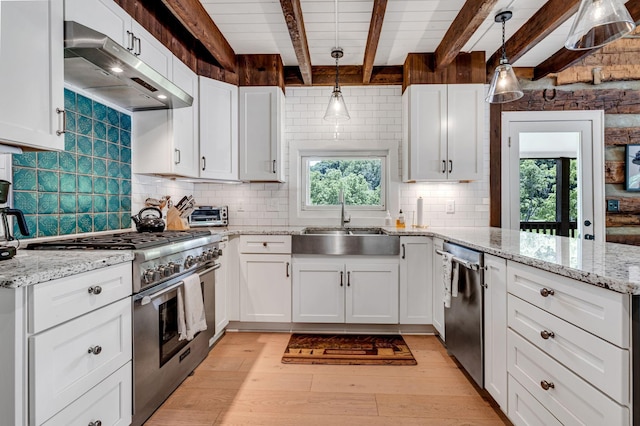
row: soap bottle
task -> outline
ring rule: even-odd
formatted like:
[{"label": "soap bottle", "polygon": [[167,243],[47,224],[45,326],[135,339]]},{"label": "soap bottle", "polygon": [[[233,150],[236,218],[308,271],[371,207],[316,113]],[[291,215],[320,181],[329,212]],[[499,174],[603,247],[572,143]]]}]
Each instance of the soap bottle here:
[{"label": "soap bottle", "polygon": [[403,211],[402,213],[402,209],[400,209],[399,214],[396,221],[396,227],[399,228],[405,228],[405,217]]},{"label": "soap bottle", "polygon": [[392,218],[390,214],[389,210],[387,210],[385,220],[384,218],[384,222],[385,226],[392,226],[393,222]]}]

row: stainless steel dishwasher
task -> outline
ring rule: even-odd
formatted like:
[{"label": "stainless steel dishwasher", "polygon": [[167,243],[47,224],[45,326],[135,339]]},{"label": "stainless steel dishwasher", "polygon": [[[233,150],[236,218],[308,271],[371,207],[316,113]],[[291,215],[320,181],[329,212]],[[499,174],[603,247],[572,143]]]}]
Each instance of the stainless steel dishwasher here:
[{"label": "stainless steel dishwasher", "polygon": [[452,261],[458,264],[458,297],[451,297],[451,303],[449,308],[445,308],[445,326],[446,344],[448,352],[455,357],[477,384],[482,388],[484,383],[484,352],[483,343],[484,335],[483,318],[484,298],[483,253],[479,252],[455,244],[444,242],[443,251],[453,255]]}]

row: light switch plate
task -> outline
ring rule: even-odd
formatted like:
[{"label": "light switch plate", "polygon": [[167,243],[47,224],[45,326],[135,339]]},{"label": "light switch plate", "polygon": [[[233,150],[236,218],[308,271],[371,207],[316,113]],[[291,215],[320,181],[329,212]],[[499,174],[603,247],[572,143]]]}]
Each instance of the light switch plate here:
[{"label": "light switch plate", "polygon": [[446,213],[455,213],[455,201],[453,200],[448,200],[446,203]]}]

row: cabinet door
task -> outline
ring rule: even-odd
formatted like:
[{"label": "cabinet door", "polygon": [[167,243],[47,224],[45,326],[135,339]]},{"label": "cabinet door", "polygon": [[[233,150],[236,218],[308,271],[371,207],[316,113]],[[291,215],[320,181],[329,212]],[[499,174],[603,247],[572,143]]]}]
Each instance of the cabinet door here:
[{"label": "cabinet door", "polygon": [[[172,82],[173,55],[169,49],[165,46],[135,20],[132,20],[131,27],[135,38],[136,38],[133,52],[144,62],[163,76]],[[189,91],[189,87],[183,90]]]},{"label": "cabinet door", "polygon": [[281,145],[284,96],[280,87],[240,87],[240,130],[239,134],[240,142],[240,179],[256,181],[284,181],[284,174],[283,153]]},{"label": "cabinet door", "polygon": [[217,261],[221,264],[221,267],[215,271],[215,332],[214,339],[217,339],[225,329],[229,322],[227,311],[227,301],[228,293],[227,289],[228,281],[228,267],[226,260],[228,259],[227,252],[229,245],[228,241],[226,237],[219,243],[219,249],[222,250],[222,254]]},{"label": "cabinet door", "polygon": [[433,246],[432,239],[428,237],[401,237],[400,272],[400,324],[433,324],[433,273],[432,269],[433,263]]},{"label": "cabinet door", "polygon": [[507,370],[506,366],[507,358],[507,300],[506,277],[506,260],[490,255],[485,254],[484,258],[485,270],[484,280],[485,279],[484,334],[484,352],[485,388],[500,406],[503,411],[507,412]]},{"label": "cabinet door", "polygon": [[447,158],[447,85],[432,84],[434,85],[411,85],[405,92],[407,106],[408,110],[407,119],[405,123],[405,138],[403,138],[403,154],[405,167],[403,167],[403,180],[446,180],[448,167]]},{"label": "cabinet door", "polygon": [[29,0],[25,1],[0,1],[0,94],[0,141],[20,145],[48,150],[64,150],[64,137],[55,132],[62,129],[64,118],[62,111],[64,107],[63,64],[63,0]]},{"label": "cabinet door", "polygon": [[240,261],[240,321],[269,322],[291,322],[291,276],[290,271],[291,255],[284,255],[242,254]]},{"label": "cabinet door", "polygon": [[485,105],[484,98],[484,84],[456,84],[447,86],[447,96],[448,133],[447,142],[447,163],[448,179],[455,180],[482,180],[483,160],[483,150]]},{"label": "cabinet door", "polygon": [[443,268],[443,263],[442,256],[435,252],[438,250],[443,250],[443,240],[439,239],[434,239],[433,249],[433,323],[434,327],[439,334],[441,339],[445,341],[444,302],[444,287],[442,278]]},{"label": "cabinet door", "polygon": [[29,338],[29,366],[30,418],[34,423],[40,424],[94,387],[98,383],[129,361],[132,355],[132,346],[131,299],[127,298],[88,314],[82,316]]},{"label": "cabinet door", "polygon": [[213,179],[228,180],[238,180],[238,90],[236,86],[200,76],[199,80],[200,124],[200,177]]},{"label": "cabinet door", "polygon": [[293,287],[292,291],[293,301],[293,322],[341,323],[345,322],[345,285],[346,279],[343,263],[317,263],[309,262],[301,263],[295,262],[293,268]]},{"label": "cabinet door", "polygon": [[128,13],[120,7],[112,0],[64,0],[64,20],[69,21],[74,21],[93,29],[107,36],[127,49],[132,50],[132,34],[131,29],[132,19]]},{"label": "cabinet door", "polygon": [[346,323],[388,324],[398,324],[399,318],[399,308],[398,304],[399,282],[398,264],[360,264],[348,263],[346,267]]},{"label": "cabinet door", "polygon": [[171,110],[173,117],[173,139],[174,169],[176,174],[187,176],[198,176],[199,134],[199,129],[198,78],[197,74],[181,61],[177,57],[173,57],[172,61],[173,75],[173,82],[179,87],[185,91],[194,98],[193,103],[191,107],[181,108]]}]

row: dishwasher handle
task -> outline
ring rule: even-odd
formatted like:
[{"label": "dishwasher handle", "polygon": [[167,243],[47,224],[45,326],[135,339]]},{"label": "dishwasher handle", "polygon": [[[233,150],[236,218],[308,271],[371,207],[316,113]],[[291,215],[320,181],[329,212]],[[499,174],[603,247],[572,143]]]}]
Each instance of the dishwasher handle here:
[{"label": "dishwasher handle", "polygon": [[[479,270],[481,267],[480,263],[470,262],[455,256],[451,260],[463,266],[468,269],[475,271]],[[435,252],[440,255],[442,255],[447,252],[444,251],[436,248]]]}]

